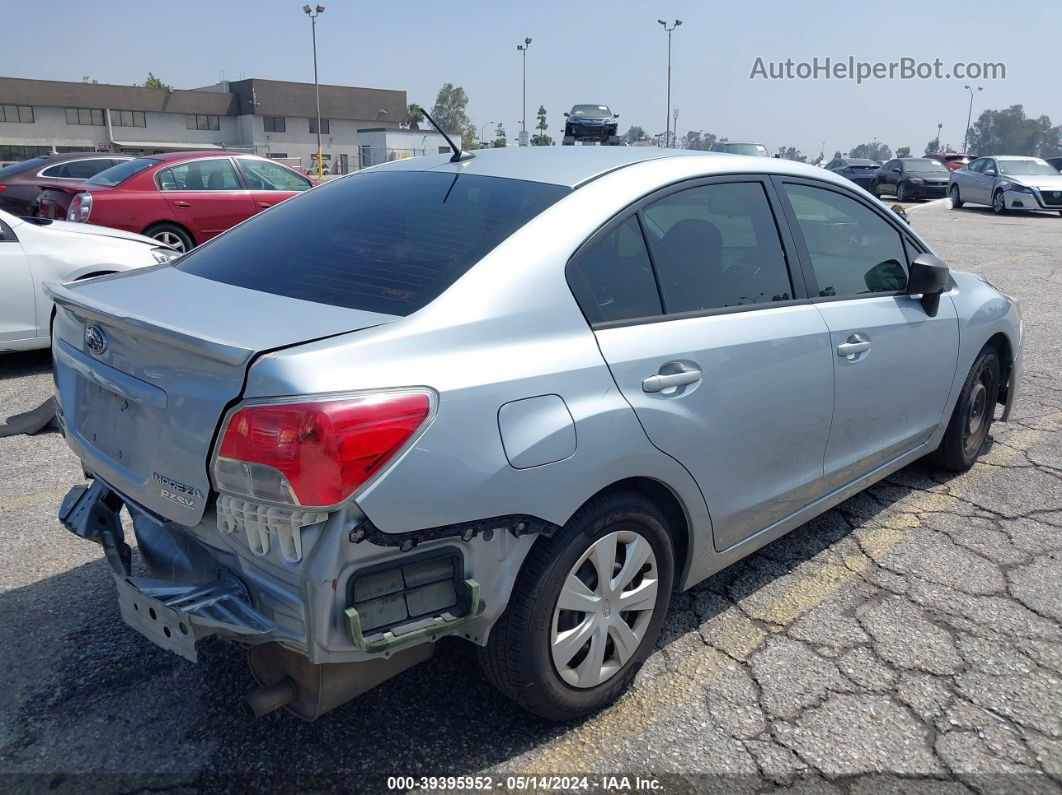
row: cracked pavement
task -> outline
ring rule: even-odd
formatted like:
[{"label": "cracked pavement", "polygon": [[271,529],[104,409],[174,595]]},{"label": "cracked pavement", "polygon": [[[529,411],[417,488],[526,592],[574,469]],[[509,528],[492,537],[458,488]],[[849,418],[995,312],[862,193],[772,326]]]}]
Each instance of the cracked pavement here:
[{"label": "cracked pavement", "polygon": [[[981,273],[1023,303],[1026,333],[1025,380],[1010,424],[995,424],[981,462],[957,478],[912,465],[673,600],[663,636],[629,693],[613,707],[574,726],[553,726],[531,718],[490,689],[465,643],[441,643],[436,657],[310,725],[280,714],[251,723],[238,714],[237,699],[250,683],[240,653],[224,652],[196,667],[158,649],[121,624],[109,577],[98,548],[70,537],[55,520],[56,504],[81,471],[57,434],[0,439],[0,665],[7,675],[0,696],[0,773],[38,774],[51,789],[172,787],[223,788],[230,774],[268,785],[290,780],[327,787],[382,789],[387,775],[638,773],[661,776],[669,790],[863,792],[1062,792],[1062,420],[1061,219],[1056,216],[996,217],[990,212],[931,204],[910,213],[915,227],[952,266]],[[17,356],[0,364],[0,404],[5,415],[30,408],[51,392],[45,356]]]}]

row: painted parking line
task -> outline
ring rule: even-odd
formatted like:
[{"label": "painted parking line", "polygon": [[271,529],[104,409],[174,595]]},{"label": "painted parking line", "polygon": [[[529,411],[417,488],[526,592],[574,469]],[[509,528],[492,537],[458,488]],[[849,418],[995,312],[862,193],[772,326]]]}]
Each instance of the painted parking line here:
[{"label": "painted parking line", "polygon": [[[602,751],[642,735],[670,718],[669,708],[705,698],[705,687],[727,668],[747,659],[773,631],[781,631],[862,575],[876,560],[880,560],[921,525],[916,515],[939,512],[960,502],[960,498],[942,493],[924,492],[902,506],[882,526],[860,536],[861,552],[842,555],[842,563],[831,561],[796,582],[779,597],[750,611],[755,622],[734,605],[711,619],[717,630],[711,644],[682,659],[677,666],[630,691],[620,702],[548,744],[529,752],[517,761],[530,772],[543,774],[585,770],[587,759],[601,758]],[[993,457],[993,464],[1006,466],[1024,457],[1024,451],[1046,434],[1062,429],[1062,412],[1041,418],[1047,427],[1020,431],[1008,436],[1006,449]],[[982,466],[966,476],[965,484],[977,483],[990,469]]]}]

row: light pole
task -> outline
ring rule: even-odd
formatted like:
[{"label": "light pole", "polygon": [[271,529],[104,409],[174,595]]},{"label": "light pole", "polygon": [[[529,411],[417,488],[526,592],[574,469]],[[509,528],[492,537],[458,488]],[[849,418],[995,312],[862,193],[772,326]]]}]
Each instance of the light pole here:
[{"label": "light pole", "polygon": [[312,38],[313,44],[314,74],[316,109],[317,172],[319,178],[323,178],[323,162],[321,142],[321,122],[318,71],[316,47],[316,37],[315,33],[316,19],[326,8],[322,5],[318,4],[314,10],[308,5],[304,5],[303,10],[311,19]]},{"label": "light pole", "polygon": [[[972,118],[972,106],[975,92],[969,84],[963,87],[969,91],[970,95],[968,115],[968,119],[966,127],[966,132],[964,136],[963,153],[967,153],[968,142],[970,126]],[[983,91],[983,87],[979,86],[977,88],[977,92]]]},{"label": "light pole", "polygon": [[516,49],[522,53],[522,69],[523,73],[522,80],[522,105],[521,136],[520,145],[523,145],[526,138],[526,55],[532,40],[530,37],[525,37],[523,44],[518,44]]},{"label": "light pole", "polygon": [[663,26],[668,35],[668,57],[667,80],[667,106],[665,131],[664,140],[664,148],[668,147],[670,136],[671,114],[670,104],[671,100],[671,41],[672,31],[683,23],[677,18],[670,27],[666,21],[662,19],[658,19],[658,23]]},{"label": "light pole", "polygon": [[942,153],[941,144],[941,135],[942,123],[937,123],[937,133],[936,137],[937,151]]},{"label": "light pole", "polygon": [[480,142],[482,143],[484,140],[484,132],[486,127],[495,124],[492,120],[480,126]]}]

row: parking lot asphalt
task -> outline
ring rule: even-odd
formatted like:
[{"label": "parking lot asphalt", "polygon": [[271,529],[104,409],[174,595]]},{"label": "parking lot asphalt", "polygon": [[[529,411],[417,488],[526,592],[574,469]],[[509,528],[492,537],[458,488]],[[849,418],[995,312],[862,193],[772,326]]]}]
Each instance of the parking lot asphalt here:
[{"label": "parking lot asphalt", "polygon": [[[751,791],[781,788],[826,792],[995,791],[1050,792],[1062,790],[1062,384],[1062,219],[1055,215],[997,217],[985,209],[953,211],[937,202],[910,211],[914,226],[952,267],[979,272],[1022,302],[1025,322],[1025,382],[1010,424],[995,424],[983,459],[967,474],[950,478],[916,463],[673,600],[663,637],[629,693],[611,708],[576,725],[554,726],[531,717],[493,691],[477,668],[473,649],[458,641],[441,644],[434,658],[309,725],[281,712],[251,723],[237,703],[250,681],[240,652],[228,650],[196,666],[158,649],[121,623],[108,568],[97,546],[73,538],[55,520],[57,503],[82,473],[57,432],[0,439],[0,767],[8,782],[56,790],[226,787],[232,774],[271,788],[292,781],[304,788],[384,789],[387,776],[493,774],[497,785],[509,774],[618,774],[656,774],[669,789]],[[0,360],[0,416],[31,408],[51,394],[47,355],[16,355]]]}]

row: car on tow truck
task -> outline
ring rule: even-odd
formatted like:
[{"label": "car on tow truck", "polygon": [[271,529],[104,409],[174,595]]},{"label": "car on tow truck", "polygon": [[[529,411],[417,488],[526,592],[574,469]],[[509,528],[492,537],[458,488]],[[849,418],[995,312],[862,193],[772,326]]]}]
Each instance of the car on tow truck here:
[{"label": "car on tow truck", "polygon": [[[1008,419],[1021,381],[1022,328],[1018,304],[975,275],[948,270],[913,229],[851,182],[822,169],[785,160],[664,149],[543,147],[424,157],[391,163],[328,182],[156,269],[49,289],[56,304],[53,344],[59,422],[93,482],[72,488],[59,512],[73,534],[103,545],[124,621],[158,645],[194,661],[204,638],[218,637],[244,646],[258,687],[246,700],[254,715],[282,707],[310,720],[431,655],[434,642],[449,635],[477,645],[489,681],[522,706],[547,720],[574,720],[612,703],[629,685],[658,640],[672,590],[689,588],[903,466],[924,457],[949,472],[971,468],[986,440],[999,403]],[[131,516],[140,564],[133,569],[122,508]]]},{"label": "car on tow truck", "polygon": [[572,106],[571,111],[563,113],[566,119],[562,145],[568,146],[577,143],[595,142],[604,145],[619,145],[621,141],[618,135],[618,114],[614,113],[605,105],[581,104]]}]

